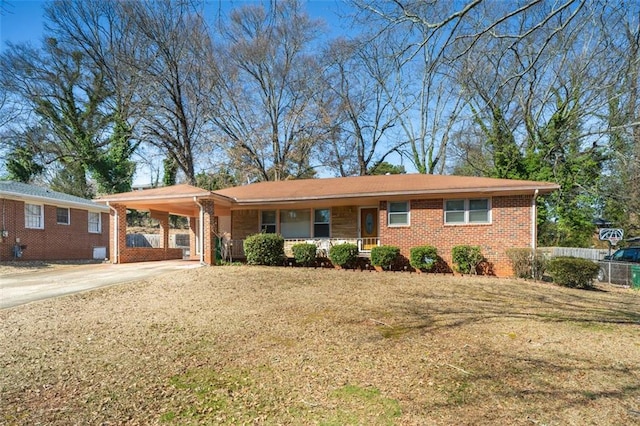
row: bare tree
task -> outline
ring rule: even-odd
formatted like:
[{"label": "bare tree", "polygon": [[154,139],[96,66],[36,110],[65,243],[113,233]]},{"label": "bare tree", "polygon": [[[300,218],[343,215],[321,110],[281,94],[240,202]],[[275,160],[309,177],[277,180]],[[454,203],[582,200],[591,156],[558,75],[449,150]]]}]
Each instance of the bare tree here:
[{"label": "bare tree", "polygon": [[606,45],[605,54],[597,71],[607,78],[608,83],[606,92],[607,110],[604,115],[610,157],[607,166],[607,178],[602,192],[603,212],[606,218],[627,229],[631,235],[638,235],[640,228],[640,143],[640,9],[637,3],[632,2],[628,5],[604,4],[603,8],[605,12],[597,28],[603,36]]},{"label": "bare tree", "polygon": [[235,167],[244,171],[251,179],[266,180],[280,180],[290,177],[308,177],[314,174],[311,162],[316,143],[322,131],[319,127],[321,120],[315,101],[319,77],[318,69],[312,49],[312,43],[318,36],[321,24],[310,19],[302,10],[299,1],[272,2],[269,9],[261,5],[248,5],[232,11],[227,23],[223,25],[220,56],[226,59],[215,68],[218,85],[211,101],[215,110],[211,119],[220,133],[220,143],[227,148],[228,155]]},{"label": "bare tree", "polygon": [[134,96],[140,107],[140,138],[162,149],[166,154],[168,159],[176,164],[188,183],[195,183],[196,158],[201,147],[209,141],[208,129],[209,105],[210,94],[217,81],[208,70],[215,64],[211,39],[201,11],[190,2],[176,2],[165,0],[154,2],[118,3],[120,7],[120,19],[126,23],[125,30],[134,34],[131,39],[137,41],[127,47],[126,54],[121,58],[137,74],[138,82]]},{"label": "bare tree", "polygon": [[398,96],[404,83],[399,80],[391,54],[391,44],[381,39],[376,39],[367,43],[357,40],[336,40],[325,55],[325,97],[328,92],[331,102],[325,102],[323,106],[327,114],[340,130],[332,137],[327,139],[325,152],[326,164],[343,176],[356,175],[366,175],[384,161],[391,153],[399,151],[407,143],[397,133],[393,133],[401,115],[406,111],[398,103]]}]

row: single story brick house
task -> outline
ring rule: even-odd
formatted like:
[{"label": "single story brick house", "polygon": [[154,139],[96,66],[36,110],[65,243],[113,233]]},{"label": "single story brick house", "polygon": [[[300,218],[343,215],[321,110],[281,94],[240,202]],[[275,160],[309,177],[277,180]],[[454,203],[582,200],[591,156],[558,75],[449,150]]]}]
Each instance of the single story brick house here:
[{"label": "single story brick house", "polygon": [[104,259],[108,257],[109,235],[109,209],[103,205],[78,197],[23,183],[8,181],[0,181],[0,261],[13,260],[77,260]]},{"label": "single story brick house", "polygon": [[165,242],[164,254],[143,254],[140,249],[125,248],[126,208],[149,210],[168,230],[168,213],[190,217],[191,254],[206,264],[215,264],[214,238],[224,236],[230,243],[233,257],[242,257],[242,242],[247,236],[260,232],[277,233],[284,236],[287,250],[296,242],[313,242],[324,253],[334,244],[349,242],[357,244],[362,255],[366,257],[374,245],[392,245],[400,247],[402,255],[408,257],[411,247],[428,244],[435,246],[443,259],[450,264],[452,247],[461,244],[478,245],[497,276],[508,276],[513,273],[505,251],[510,248],[536,248],[536,197],[559,189],[555,183],[473,177],[416,174],[405,174],[264,182],[212,191],[207,191],[187,185],[183,185],[105,196],[95,201],[107,204],[112,210],[112,253],[116,262],[126,262],[143,257],[149,260],[178,256],[178,252],[170,254]]}]

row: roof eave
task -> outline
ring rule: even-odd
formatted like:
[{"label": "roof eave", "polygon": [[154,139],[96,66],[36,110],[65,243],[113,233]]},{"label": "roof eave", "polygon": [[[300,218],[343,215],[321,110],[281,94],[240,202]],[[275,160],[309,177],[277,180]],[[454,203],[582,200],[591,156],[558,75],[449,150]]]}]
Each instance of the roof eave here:
[{"label": "roof eave", "polygon": [[84,210],[95,211],[108,212],[109,208],[94,202],[90,204],[90,200],[86,203],[77,202],[49,197],[19,193],[8,191],[0,191],[0,196],[5,196],[8,198],[26,201],[32,201],[44,204],[76,208]]},{"label": "roof eave", "polygon": [[254,199],[245,200],[237,198],[230,198],[236,204],[242,206],[266,204],[288,204],[294,202],[305,202],[329,200],[340,199],[363,198],[375,198],[411,196],[424,196],[450,194],[511,194],[534,193],[543,194],[552,192],[560,188],[559,185],[549,186],[549,185],[544,186],[499,187],[489,188],[484,187],[474,188],[439,189],[426,191],[420,190],[399,192],[395,191],[375,192],[352,194],[300,197],[281,197]]}]

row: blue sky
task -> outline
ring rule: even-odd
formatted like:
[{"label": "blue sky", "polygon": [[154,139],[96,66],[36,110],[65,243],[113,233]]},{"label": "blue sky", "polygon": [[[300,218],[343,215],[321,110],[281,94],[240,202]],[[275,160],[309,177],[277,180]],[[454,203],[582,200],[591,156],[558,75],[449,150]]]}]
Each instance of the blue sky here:
[{"label": "blue sky", "polygon": [[2,13],[0,16],[0,37],[3,48],[7,40],[16,43],[21,42],[32,41],[36,43],[40,40],[43,29],[42,9],[44,2],[39,0],[0,0]]}]

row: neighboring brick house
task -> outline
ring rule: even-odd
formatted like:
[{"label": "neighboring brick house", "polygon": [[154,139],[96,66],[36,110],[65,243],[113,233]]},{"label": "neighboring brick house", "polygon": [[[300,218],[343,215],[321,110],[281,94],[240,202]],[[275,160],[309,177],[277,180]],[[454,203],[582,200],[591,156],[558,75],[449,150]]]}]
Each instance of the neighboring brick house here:
[{"label": "neighboring brick house", "polygon": [[82,198],[23,183],[7,181],[0,181],[0,261],[13,260],[81,260],[103,258],[108,257],[109,235],[109,208]]},{"label": "neighboring brick house", "polygon": [[[236,249],[247,236],[260,232],[279,233],[286,239],[287,248],[299,241],[314,242],[322,251],[340,242],[356,242],[364,256],[374,245],[394,245],[400,247],[402,256],[408,257],[411,247],[428,244],[435,246],[443,259],[451,265],[451,247],[462,244],[479,245],[496,275],[507,276],[513,274],[505,251],[510,248],[536,248],[536,197],[556,190],[560,187],[554,183],[471,177],[413,174],[262,182],[209,192],[186,185],[132,192],[104,197],[97,201],[108,203],[114,211],[126,212],[126,207],[155,211],[159,218],[162,211],[191,217],[192,253],[200,253],[200,260],[209,264],[216,262],[210,251],[212,237],[226,235],[233,241],[236,255],[243,254]],[[200,249],[201,244],[208,244],[208,248]],[[203,217],[204,228],[198,224]]]}]

